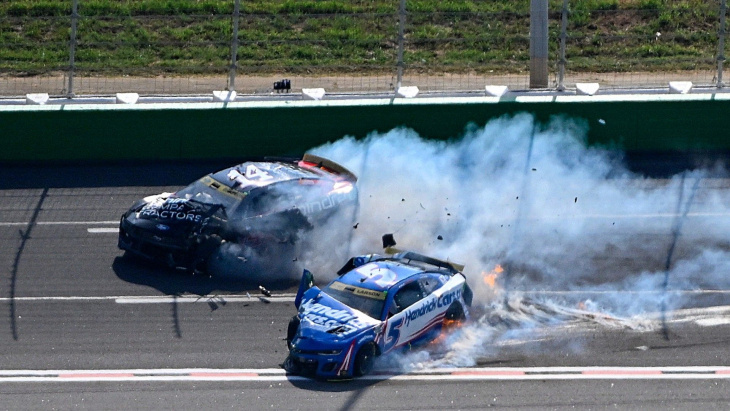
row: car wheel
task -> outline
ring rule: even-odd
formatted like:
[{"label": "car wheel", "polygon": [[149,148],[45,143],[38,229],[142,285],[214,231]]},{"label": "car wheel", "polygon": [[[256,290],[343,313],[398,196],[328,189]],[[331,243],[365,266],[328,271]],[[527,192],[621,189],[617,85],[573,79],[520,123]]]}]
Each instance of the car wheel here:
[{"label": "car wheel", "polygon": [[446,312],[445,317],[448,320],[457,321],[461,321],[465,319],[465,314],[463,308],[459,302],[453,302]]},{"label": "car wheel", "polygon": [[300,320],[298,316],[295,315],[290,319],[287,330],[287,335],[286,340],[288,349],[291,350],[294,337],[295,337],[300,324]]},{"label": "car wheel", "polygon": [[286,372],[287,372],[291,374],[300,374],[301,372],[301,368],[295,360],[289,354],[282,365]]},{"label": "car wheel", "polygon": [[195,261],[192,266],[190,270],[190,273],[195,276],[203,276],[208,275],[209,270],[208,269],[207,261],[203,260],[199,260],[201,261]]},{"label": "car wheel", "polygon": [[198,246],[196,247],[193,260],[190,265],[190,272],[195,275],[202,275],[206,274],[210,275],[209,264],[210,259],[224,241],[218,234],[213,234],[204,237]]},{"label": "car wheel", "polygon": [[353,371],[354,376],[359,377],[368,374],[372,370],[374,362],[376,352],[375,347],[371,342],[362,346],[356,355],[354,362]]}]

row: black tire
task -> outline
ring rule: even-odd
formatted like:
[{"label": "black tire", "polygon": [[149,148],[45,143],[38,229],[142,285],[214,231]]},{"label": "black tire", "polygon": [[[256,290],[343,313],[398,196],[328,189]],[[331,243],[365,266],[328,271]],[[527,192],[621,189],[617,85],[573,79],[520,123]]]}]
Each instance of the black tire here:
[{"label": "black tire", "polygon": [[300,324],[300,320],[298,316],[294,315],[290,320],[288,325],[287,332],[286,341],[288,349],[291,350],[292,346],[292,342],[296,334]]},{"label": "black tire", "polygon": [[195,276],[202,276],[209,275],[208,260],[204,258],[199,258],[194,260],[191,264],[188,271]]},{"label": "black tire", "polygon": [[194,252],[194,257],[190,265],[189,270],[193,275],[210,275],[209,264],[210,260],[213,255],[219,248],[224,241],[218,234],[211,234],[201,238],[200,242]]},{"label": "black tire", "polygon": [[298,364],[289,354],[282,365],[286,372],[297,375],[301,374],[301,368]]},{"label": "black tire", "polygon": [[372,343],[368,343],[361,347],[355,357],[353,368],[353,376],[358,377],[368,374],[372,370],[376,353],[375,347]]},{"label": "black tire", "polygon": [[458,321],[462,321],[466,318],[464,310],[460,303],[454,301],[451,305],[446,312],[445,317],[448,320]]}]

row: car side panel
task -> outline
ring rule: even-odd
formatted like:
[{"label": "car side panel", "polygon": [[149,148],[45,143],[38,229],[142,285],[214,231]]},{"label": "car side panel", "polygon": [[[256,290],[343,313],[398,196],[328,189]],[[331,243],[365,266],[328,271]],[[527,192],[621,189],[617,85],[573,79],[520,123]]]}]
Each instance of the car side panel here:
[{"label": "car side panel", "polygon": [[448,282],[428,296],[420,300],[406,309],[388,319],[382,340],[382,352],[385,353],[393,349],[421,339],[430,331],[443,323],[446,312],[453,302],[460,301],[464,287],[465,279],[460,275],[455,275]]}]

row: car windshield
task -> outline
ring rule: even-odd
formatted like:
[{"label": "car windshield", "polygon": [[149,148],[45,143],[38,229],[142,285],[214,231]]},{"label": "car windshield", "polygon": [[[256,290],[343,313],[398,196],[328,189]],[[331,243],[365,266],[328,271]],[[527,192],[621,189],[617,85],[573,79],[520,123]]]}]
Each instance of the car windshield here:
[{"label": "car windshield", "polygon": [[377,320],[381,320],[385,300],[386,292],[375,291],[349,285],[339,281],[335,281],[323,289],[324,292],[333,298],[350,307],[360,311]]},{"label": "car windshield", "polygon": [[[195,201],[207,204],[221,204],[227,209],[231,209],[239,200],[235,197],[224,193],[214,188],[211,182],[216,183],[215,180],[205,176],[204,178],[197,181],[180,190],[176,194],[177,197]],[[216,184],[220,187],[220,182]]]}]

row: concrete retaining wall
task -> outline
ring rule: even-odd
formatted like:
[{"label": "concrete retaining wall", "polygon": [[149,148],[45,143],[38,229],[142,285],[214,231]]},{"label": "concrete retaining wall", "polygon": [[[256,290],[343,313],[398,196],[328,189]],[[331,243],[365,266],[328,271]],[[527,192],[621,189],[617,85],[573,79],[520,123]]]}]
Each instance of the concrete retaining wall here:
[{"label": "concrete retaining wall", "polygon": [[93,162],[207,159],[234,159],[248,156],[301,154],[308,149],[349,135],[361,138],[374,131],[383,132],[402,126],[412,128],[425,138],[446,139],[460,137],[469,122],[481,126],[492,118],[524,112],[533,113],[542,123],[555,115],[583,119],[589,125],[588,142],[593,145],[606,145],[630,152],[653,151],[721,151],[730,149],[730,95],[708,93],[681,95],[587,96],[549,96],[441,98],[304,101],[118,105],[110,104],[51,104],[40,106],[0,106],[1,163],[89,161]]}]

